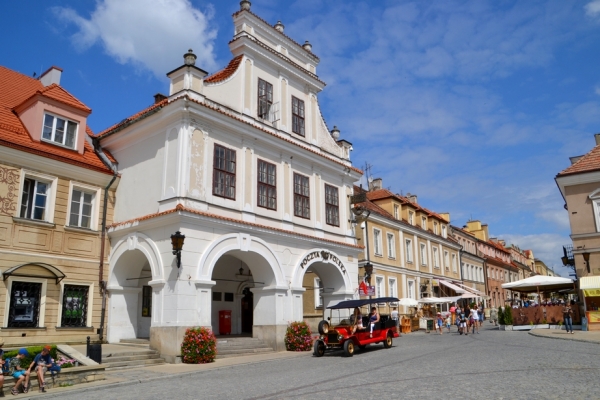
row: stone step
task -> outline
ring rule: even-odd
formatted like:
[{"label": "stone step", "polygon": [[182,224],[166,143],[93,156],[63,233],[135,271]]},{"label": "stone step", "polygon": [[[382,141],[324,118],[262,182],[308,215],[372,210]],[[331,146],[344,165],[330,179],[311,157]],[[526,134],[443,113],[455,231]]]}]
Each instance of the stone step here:
[{"label": "stone step", "polygon": [[102,364],[108,363],[112,363],[124,361],[129,361],[140,360],[153,359],[160,358],[158,354],[133,354],[129,355],[121,355],[102,358]]},{"label": "stone step", "polygon": [[151,359],[138,360],[128,361],[124,361],[104,363],[103,364],[106,368],[106,370],[112,370],[130,368],[134,368],[155,365],[165,364],[165,360],[161,358],[153,358]]},{"label": "stone step", "polygon": [[221,355],[244,354],[263,353],[267,352],[271,352],[275,351],[271,348],[269,347],[260,347],[262,348],[242,349],[218,349],[216,353],[220,356]]},{"label": "stone step", "polygon": [[272,348],[268,346],[261,340],[257,338],[243,337],[228,337],[226,338],[222,337],[217,340],[217,358],[226,358],[235,357],[274,352]]},{"label": "stone step", "polygon": [[103,354],[103,355],[102,359],[116,357],[128,356],[149,355],[159,355],[158,351],[154,350],[151,350],[147,349],[149,350],[134,351],[112,352],[113,353]]}]

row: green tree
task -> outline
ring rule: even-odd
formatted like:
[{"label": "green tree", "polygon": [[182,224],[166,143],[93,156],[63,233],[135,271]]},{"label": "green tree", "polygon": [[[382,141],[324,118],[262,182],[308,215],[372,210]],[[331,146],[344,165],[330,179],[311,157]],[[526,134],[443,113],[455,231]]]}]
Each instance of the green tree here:
[{"label": "green tree", "polygon": [[513,321],[512,310],[510,307],[506,307],[505,309],[504,316],[504,321],[505,325],[513,325]]}]

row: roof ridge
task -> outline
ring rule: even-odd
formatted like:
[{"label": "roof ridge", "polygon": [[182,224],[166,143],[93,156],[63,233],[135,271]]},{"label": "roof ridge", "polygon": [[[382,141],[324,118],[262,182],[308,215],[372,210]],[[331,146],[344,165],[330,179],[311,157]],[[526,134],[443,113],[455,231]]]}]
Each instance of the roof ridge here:
[{"label": "roof ridge", "polygon": [[[234,74],[239,68],[242,59],[244,55],[242,54],[237,56],[230,60],[227,66],[220,70],[205,78],[204,77],[204,82],[209,83],[216,83],[221,82],[225,80]],[[224,76],[219,76],[221,74]]]},{"label": "roof ridge", "polygon": [[[589,151],[580,157],[577,161],[566,168],[557,174],[557,178],[558,177],[571,174],[589,172],[600,169],[600,148],[600,144],[597,144]],[[585,168],[585,166],[580,170],[577,169],[583,164],[587,163],[589,159],[596,156],[599,156],[599,160],[592,160],[592,162],[597,161],[596,165],[589,168]]]}]

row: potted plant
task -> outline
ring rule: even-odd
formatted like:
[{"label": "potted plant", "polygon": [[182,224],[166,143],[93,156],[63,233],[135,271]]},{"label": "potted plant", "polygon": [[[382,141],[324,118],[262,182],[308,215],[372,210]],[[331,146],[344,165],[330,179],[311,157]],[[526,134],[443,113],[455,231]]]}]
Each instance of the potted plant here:
[{"label": "potted plant", "polygon": [[505,307],[504,314],[504,318],[505,330],[513,330],[513,320],[512,309],[509,307]]}]

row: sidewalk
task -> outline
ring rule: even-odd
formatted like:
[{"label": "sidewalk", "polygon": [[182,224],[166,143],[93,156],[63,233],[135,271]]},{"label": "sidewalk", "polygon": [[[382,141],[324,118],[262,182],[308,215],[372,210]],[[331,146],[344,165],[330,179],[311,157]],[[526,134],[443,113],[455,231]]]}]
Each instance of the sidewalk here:
[{"label": "sidewalk", "polygon": [[[45,393],[40,393],[34,387],[29,394],[22,394],[17,397],[20,399],[33,399],[41,397],[48,398],[61,397],[67,394],[83,393],[87,391],[134,385],[157,380],[169,379],[175,376],[179,378],[193,375],[208,370],[227,368],[232,366],[259,363],[282,359],[306,356],[312,356],[312,351],[306,352],[285,352],[270,353],[220,359],[216,359],[214,363],[204,364],[164,364],[138,368],[109,371],[105,372],[106,380],[98,381],[67,387],[58,387],[50,389]],[[110,354],[112,346],[117,347],[113,351],[137,351],[141,347],[118,345],[103,345],[104,354]],[[10,396],[10,387],[4,387],[5,396]]]},{"label": "sidewalk", "polygon": [[575,331],[574,334],[570,334],[563,330],[547,329],[534,329],[528,332],[531,335],[539,337],[576,341],[600,344],[600,331]]}]

